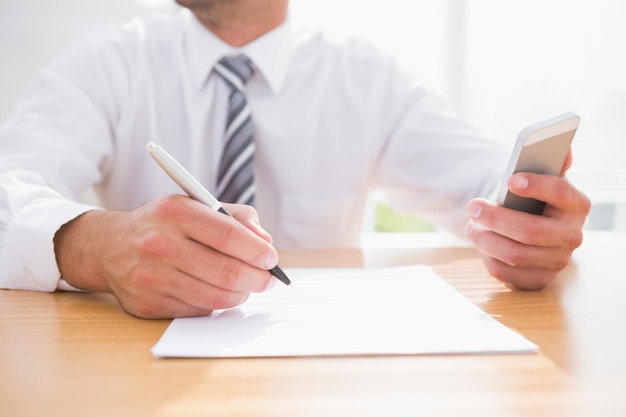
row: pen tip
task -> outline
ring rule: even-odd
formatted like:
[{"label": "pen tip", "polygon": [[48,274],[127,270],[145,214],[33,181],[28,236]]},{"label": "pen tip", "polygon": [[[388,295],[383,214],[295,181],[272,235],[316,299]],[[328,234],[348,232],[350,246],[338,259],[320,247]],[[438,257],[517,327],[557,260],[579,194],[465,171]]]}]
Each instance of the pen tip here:
[{"label": "pen tip", "polygon": [[278,265],[276,266],[269,271],[273,275],[286,285],[289,286],[291,285],[291,281]]}]

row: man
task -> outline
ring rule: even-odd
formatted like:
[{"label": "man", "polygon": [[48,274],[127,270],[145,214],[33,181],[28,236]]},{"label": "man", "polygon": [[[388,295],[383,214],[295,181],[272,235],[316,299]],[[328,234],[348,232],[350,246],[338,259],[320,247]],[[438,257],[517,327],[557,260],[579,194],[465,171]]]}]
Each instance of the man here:
[{"label": "man", "polygon": [[[386,57],[360,43],[329,39],[320,34],[292,35],[288,17],[288,0],[177,0],[188,10],[174,17],[135,20],[124,27],[78,42],[44,71],[42,80],[0,129],[0,283],[2,287],[49,291],[67,288],[113,292],[127,312],[148,318],[200,315],[245,302],[250,292],[263,291],[274,282],[268,270],[279,262],[275,247],[356,246],[367,192],[383,188],[397,207],[419,212],[457,232],[465,225],[468,238],[484,255],[484,263],[494,276],[521,289],[541,289],[556,277],[582,239],[581,229],[591,204],[586,197],[563,178],[526,174],[514,176],[508,186],[517,194],[547,201],[545,216],[532,216],[498,207],[486,199],[495,191],[509,155],[449,113],[430,93]],[[218,173],[232,119],[229,104],[235,94],[234,81],[221,73],[221,57],[243,55],[253,64],[236,108],[250,108],[254,125],[254,207],[238,204],[226,205],[236,221],[184,196],[147,156],[144,147],[149,140],[161,144],[212,191],[220,188]],[[93,184],[106,211],[76,202],[80,194]]]}]

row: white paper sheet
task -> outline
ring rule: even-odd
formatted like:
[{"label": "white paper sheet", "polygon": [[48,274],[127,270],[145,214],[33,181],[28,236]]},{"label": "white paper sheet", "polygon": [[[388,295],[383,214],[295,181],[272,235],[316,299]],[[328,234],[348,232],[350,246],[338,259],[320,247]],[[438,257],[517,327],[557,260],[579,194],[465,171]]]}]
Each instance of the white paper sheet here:
[{"label": "white paper sheet", "polygon": [[464,297],[427,266],[418,265],[406,267],[375,269],[298,269],[286,270],[293,283],[293,288],[280,284],[268,292],[252,295],[241,307],[216,311],[209,317],[174,319],[152,350],[153,357],[265,357],[288,356],[387,355],[498,353],[529,353],[537,350],[537,346],[519,334],[501,324]]}]

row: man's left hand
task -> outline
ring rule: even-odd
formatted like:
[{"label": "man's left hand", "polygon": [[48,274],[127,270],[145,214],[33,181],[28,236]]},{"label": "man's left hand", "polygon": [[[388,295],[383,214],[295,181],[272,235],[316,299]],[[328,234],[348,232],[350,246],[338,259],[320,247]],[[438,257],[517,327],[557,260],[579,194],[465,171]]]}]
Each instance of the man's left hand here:
[{"label": "man's left hand", "polygon": [[[474,199],[468,205],[467,209],[470,219],[467,224],[467,237],[483,255],[483,261],[489,272],[498,279],[520,289],[541,289],[548,285],[569,262],[574,250],[582,244],[582,228],[592,205],[588,197],[562,177],[527,173],[517,173],[508,180],[509,191],[523,197],[531,197],[548,203],[542,215],[533,215],[499,206],[492,202],[482,199]],[[571,160],[571,154],[564,169],[569,167]]]}]

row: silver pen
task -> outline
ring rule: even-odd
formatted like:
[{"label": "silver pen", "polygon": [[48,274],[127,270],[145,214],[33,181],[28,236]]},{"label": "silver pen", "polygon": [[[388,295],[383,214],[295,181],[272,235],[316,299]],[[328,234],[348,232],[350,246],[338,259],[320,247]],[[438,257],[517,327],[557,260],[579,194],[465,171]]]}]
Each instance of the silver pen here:
[{"label": "silver pen", "polygon": [[[232,217],[230,214],[210,192],[177,161],[161,147],[151,142],[147,144],[146,148],[150,155],[165,172],[192,198],[209,206],[215,210]],[[291,281],[278,265],[268,271],[286,285],[291,285]]]}]

